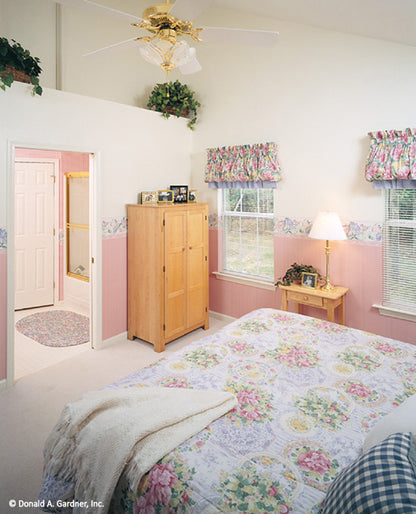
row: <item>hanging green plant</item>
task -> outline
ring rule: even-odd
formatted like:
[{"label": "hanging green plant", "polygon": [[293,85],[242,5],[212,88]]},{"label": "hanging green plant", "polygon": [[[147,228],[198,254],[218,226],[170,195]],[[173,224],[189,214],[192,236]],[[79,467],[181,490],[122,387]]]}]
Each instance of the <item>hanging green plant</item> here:
[{"label": "hanging green plant", "polygon": [[194,93],[186,84],[182,84],[177,80],[174,82],[156,84],[148,100],[147,107],[162,113],[163,117],[168,118],[172,115],[186,117],[190,118],[187,126],[194,131],[194,126],[197,120],[197,109],[201,105],[194,97]]},{"label": "hanging green plant", "polygon": [[289,286],[292,282],[296,282],[300,283],[302,278],[302,272],[311,273],[317,273],[319,281],[324,279],[317,269],[310,265],[298,264],[296,262],[290,266],[287,270],[284,276],[279,279],[276,283],[276,286],[280,285]]},{"label": "hanging green plant", "polygon": [[42,71],[39,64],[40,62],[39,58],[31,56],[29,50],[24,49],[21,44],[12,39],[12,45],[6,38],[0,37],[0,88],[4,90],[12,85],[15,80],[22,82],[33,84],[32,95],[36,94],[41,95],[43,90],[39,83],[39,76]]}]

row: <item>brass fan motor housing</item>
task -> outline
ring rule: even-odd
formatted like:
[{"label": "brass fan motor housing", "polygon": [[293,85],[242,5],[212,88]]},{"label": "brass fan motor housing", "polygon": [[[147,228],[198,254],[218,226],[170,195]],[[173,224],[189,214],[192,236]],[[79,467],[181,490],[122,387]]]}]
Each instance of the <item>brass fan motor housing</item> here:
[{"label": "brass fan motor housing", "polygon": [[180,20],[169,14],[169,12],[173,5],[167,1],[165,4],[156,4],[144,10],[142,17],[144,22],[138,24],[134,23],[132,25],[139,28],[143,28],[156,35],[161,39],[167,40],[173,42],[175,41],[177,35],[185,35],[189,36],[195,40],[200,42],[199,35],[200,29],[194,29],[192,22]]}]

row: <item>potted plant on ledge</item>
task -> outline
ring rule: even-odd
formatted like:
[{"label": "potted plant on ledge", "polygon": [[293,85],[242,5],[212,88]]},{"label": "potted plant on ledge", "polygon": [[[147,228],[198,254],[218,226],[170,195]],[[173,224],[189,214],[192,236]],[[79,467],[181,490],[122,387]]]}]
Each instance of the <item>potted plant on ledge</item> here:
[{"label": "potted plant on ledge", "polygon": [[162,113],[165,118],[169,118],[172,115],[185,117],[189,117],[188,127],[194,131],[194,126],[197,119],[197,109],[201,105],[194,97],[194,92],[190,90],[186,84],[182,84],[177,80],[174,82],[156,84],[148,100],[147,107]]},{"label": "potted plant on ledge", "polygon": [[0,88],[5,90],[6,86],[10,87],[14,80],[26,83],[33,85],[32,94],[42,95],[42,88],[39,84],[39,76],[42,70],[39,65],[40,61],[39,58],[31,56],[29,51],[24,49],[21,44],[12,39],[12,45],[6,38],[0,37]]}]

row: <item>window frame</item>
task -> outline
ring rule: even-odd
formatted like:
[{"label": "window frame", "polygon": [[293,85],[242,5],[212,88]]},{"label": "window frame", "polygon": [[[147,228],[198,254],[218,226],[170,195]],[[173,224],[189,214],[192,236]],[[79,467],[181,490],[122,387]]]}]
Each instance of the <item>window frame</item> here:
[{"label": "window frame", "polygon": [[[242,283],[255,285],[257,283],[269,288],[272,283],[274,288],[275,276],[274,236],[273,239],[273,244],[271,248],[273,252],[273,276],[268,277],[263,275],[253,274],[228,269],[225,267],[226,263],[227,242],[226,235],[226,218],[238,218],[240,221],[240,259],[241,257],[241,220],[245,218],[256,218],[256,226],[257,242],[256,246],[257,260],[257,267],[259,262],[259,252],[261,248],[258,244],[258,225],[259,219],[267,219],[273,221],[275,216],[276,194],[276,190],[272,188],[273,202],[273,213],[259,213],[259,195],[257,194],[257,212],[247,212],[225,211],[225,199],[226,189],[218,189],[218,204],[222,228],[219,240],[219,273],[217,273],[218,278]],[[243,192],[247,188],[235,188]],[[256,191],[267,188],[253,189]]]},{"label": "window frame", "polygon": [[[401,275],[395,270],[391,271],[391,267],[397,263],[397,267],[401,264],[406,261],[406,257],[400,258],[403,255],[397,251],[400,249],[400,243],[395,247],[391,239],[390,228],[409,228],[415,231],[414,237],[416,237],[416,218],[412,220],[395,217],[391,217],[390,213],[393,208],[393,203],[395,200],[392,196],[397,189],[389,189],[384,192],[385,213],[384,217],[383,234],[383,293],[382,306],[378,306],[382,314],[401,318],[416,321],[416,301],[409,303],[406,299],[407,295],[412,292],[411,288],[406,289],[403,302],[400,301],[392,290],[387,289],[395,279],[394,275]],[[402,290],[402,284],[405,285],[405,280],[401,278],[399,284],[399,289]],[[416,261],[412,265],[416,274]],[[414,201],[416,202],[416,189]],[[395,254],[400,257],[395,259]],[[413,208],[416,210],[416,203]]]}]

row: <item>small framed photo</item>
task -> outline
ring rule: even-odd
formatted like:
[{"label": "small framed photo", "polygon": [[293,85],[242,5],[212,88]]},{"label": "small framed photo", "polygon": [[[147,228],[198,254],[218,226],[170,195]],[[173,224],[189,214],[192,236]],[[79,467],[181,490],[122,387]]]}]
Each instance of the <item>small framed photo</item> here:
[{"label": "small framed photo", "polygon": [[317,288],[318,280],[318,275],[319,274],[315,273],[302,272],[301,286],[306,287],[315,289]]},{"label": "small framed photo", "polygon": [[157,199],[158,203],[172,203],[173,201],[173,191],[171,190],[159,190],[157,193]]},{"label": "small framed photo", "polygon": [[173,199],[174,203],[187,203],[188,195],[188,186],[186,185],[171,185],[169,189],[173,191]]},{"label": "small framed photo", "polygon": [[195,190],[189,190],[188,193],[188,202],[192,203],[197,202],[197,191]]},{"label": "small framed photo", "polygon": [[144,204],[157,204],[158,198],[158,193],[155,191],[151,191],[149,192],[142,192],[141,195],[141,203]]}]

